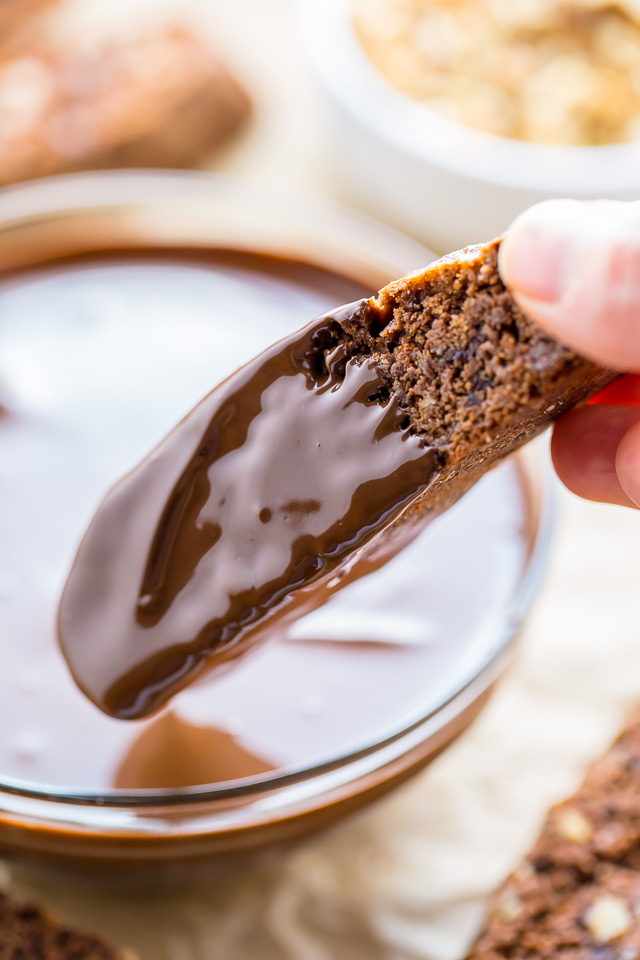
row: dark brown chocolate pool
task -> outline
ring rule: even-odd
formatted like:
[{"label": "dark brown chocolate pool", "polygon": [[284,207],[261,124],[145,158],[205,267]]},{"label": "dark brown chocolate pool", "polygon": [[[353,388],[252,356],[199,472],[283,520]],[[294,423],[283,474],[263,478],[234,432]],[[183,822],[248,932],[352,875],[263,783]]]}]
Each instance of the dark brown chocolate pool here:
[{"label": "dark brown chocolate pool", "polygon": [[[188,253],[80,260],[0,280],[0,487],[0,630],[4,668],[0,676],[0,779],[86,791],[179,787],[230,780],[320,762],[372,743],[434,706],[486,657],[509,624],[510,606],[526,560],[526,505],[517,469],[510,463],[498,469],[386,564],[333,593],[343,553],[401,510],[430,469],[430,454],[404,433],[394,405],[380,403],[372,370],[345,364],[326,319],[292,336],[307,318],[366,293],[357,283],[310,267],[251,256],[198,256]],[[98,709],[76,688],[56,643],[56,606],[79,543],[105,493],[187,413],[187,420],[109,495],[84,546],[62,608],[63,619],[74,612],[64,631],[79,679],[100,704],[129,717],[155,705],[183,680],[181,670],[198,668],[208,646],[235,651],[252,632],[252,617],[263,616],[271,639],[228,667],[202,676],[148,720],[123,723]],[[328,602],[309,614],[305,597],[293,616],[282,596],[311,573],[322,577]],[[229,379],[189,415],[199,397],[277,339],[282,343]],[[139,684],[138,671],[155,678],[156,689]],[[236,399],[250,385],[254,407]]]}]

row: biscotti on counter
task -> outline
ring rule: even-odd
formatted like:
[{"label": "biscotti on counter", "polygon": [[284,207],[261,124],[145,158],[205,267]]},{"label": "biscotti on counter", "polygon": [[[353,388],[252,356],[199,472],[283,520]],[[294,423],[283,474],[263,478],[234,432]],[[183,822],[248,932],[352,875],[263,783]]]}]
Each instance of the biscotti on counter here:
[{"label": "biscotti on counter", "polygon": [[553,807],[533,849],[494,897],[486,929],[474,947],[468,960],[536,960],[540,958],[564,958],[568,960],[635,960],[640,954],[640,713],[607,752],[592,765],[582,786],[573,797]]},{"label": "biscotti on counter", "polygon": [[78,931],[61,924],[33,905],[16,902],[5,894],[0,894],[0,960],[135,960],[135,956],[129,951],[120,951],[111,946],[99,936]]},{"label": "biscotti on counter", "polygon": [[86,44],[77,39],[54,37],[36,24],[32,34],[0,55],[0,185],[71,171],[117,167],[189,167],[203,160],[243,124],[250,110],[249,98],[222,61],[187,30],[175,26],[150,35],[112,37],[99,44]]}]

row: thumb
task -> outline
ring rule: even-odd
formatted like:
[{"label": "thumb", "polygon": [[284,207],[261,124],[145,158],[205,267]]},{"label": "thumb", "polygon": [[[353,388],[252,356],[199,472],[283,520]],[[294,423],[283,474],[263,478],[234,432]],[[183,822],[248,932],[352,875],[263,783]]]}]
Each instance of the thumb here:
[{"label": "thumb", "polygon": [[518,217],[507,232],[500,249],[500,274],[522,309],[551,335],[588,358],[620,369],[640,371],[640,204],[607,201],[585,202],[570,200],[551,200],[533,206]]}]

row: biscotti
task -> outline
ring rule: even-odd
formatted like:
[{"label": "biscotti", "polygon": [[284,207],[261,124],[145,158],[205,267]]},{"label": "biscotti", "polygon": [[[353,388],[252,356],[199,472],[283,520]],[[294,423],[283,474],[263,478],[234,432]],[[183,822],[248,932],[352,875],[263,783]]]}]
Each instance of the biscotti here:
[{"label": "biscotti", "polygon": [[0,53],[0,184],[78,170],[118,167],[189,167],[199,162],[241,126],[251,108],[246,93],[223,64],[191,34],[182,28],[171,28],[154,35],[112,38],[94,47],[75,41],[48,40],[41,35],[3,58]]},{"label": "biscotti", "polygon": [[372,357],[381,371],[387,392],[406,412],[408,426],[436,453],[438,476],[422,506],[431,510],[446,507],[494,463],[540,433],[569,407],[587,398],[615,377],[616,373],[595,365],[549,337],[521,311],[498,275],[499,240],[458,251],[409,276],[388,285],[376,296],[340,318],[350,356]]},{"label": "biscotti", "polygon": [[4,894],[0,894],[0,960],[135,960],[134,955],[128,951],[121,951],[112,947],[103,939],[95,935],[78,931],[61,924],[48,916],[32,904],[19,903]]},{"label": "biscotti", "polygon": [[471,952],[469,960],[516,960],[563,957],[573,960],[633,960],[640,955],[640,713],[603,757],[592,765],[583,784],[573,797],[553,807],[534,848],[493,899],[487,927]]}]

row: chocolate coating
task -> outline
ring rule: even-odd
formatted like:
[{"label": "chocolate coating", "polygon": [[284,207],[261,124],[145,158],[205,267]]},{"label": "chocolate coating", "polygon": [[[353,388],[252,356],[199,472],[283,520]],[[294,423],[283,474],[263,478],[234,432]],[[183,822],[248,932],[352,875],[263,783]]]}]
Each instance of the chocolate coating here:
[{"label": "chocolate coating", "polygon": [[204,668],[238,654],[280,619],[311,609],[327,596],[320,587],[377,533],[394,521],[425,487],[436,470],[433,452],[407,430],[406,416],[384,389],[376,363],[347,358],[336,317],[328,314],[269,349],[210,393],[143,462],[108,493],[83,539],[61,599],[58,626],[62,647],[79,687],[104,711],[119,718],[139,718],[154,711]]}]

